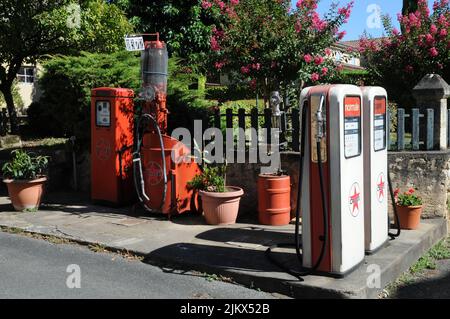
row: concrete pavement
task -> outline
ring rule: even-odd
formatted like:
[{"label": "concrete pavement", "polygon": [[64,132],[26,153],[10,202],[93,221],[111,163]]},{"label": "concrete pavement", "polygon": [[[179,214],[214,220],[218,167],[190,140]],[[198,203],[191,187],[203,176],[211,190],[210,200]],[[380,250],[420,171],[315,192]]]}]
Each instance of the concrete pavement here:
[{"label": "concrete pavement", "polygon": [[[344,279],[338,279],[320,276],[308,276],[302,281],[283,272],[268,261],[264,253],[267,247],[280,242],[293,242],[293,226],[273,227],[257,225],[241,220],[235,225],[223,227],[206,225],[201,216],[189,215],[175,217],[170,221],[161,216],[149,216],[142,212],[134,212],[128,208],[116,209],[92,205],[85,200],[62,194],[47,200],[37,213],[12,211],[7,197],[0,197],[0,226],[19,228],[31,232],[53,235],[83,242],[97,243],[116,249],[124,249],[146,256],[145,261],[150,264],[170,266],[176,269],[194,270],[231,277],[237,282],[269,292],[275,292],[298,298],[331,297],[340,298],[376,298],[384,286],[395,279],[418,259],[431,246],[447,234],[446,223],[443,219],[424,220],[420,229],[416,231],[404,231],[399,239],[389,243],[389,246],[372,256],[367,256],[363,265]],[[381,287],[369,287],[366,282],[371,273],[367,271],[372,264],[380,268]],[[276,255],[294,268],[299,266],[293,250],[278,250]]]},{"label": "concrete pavement", "polygon": [[[0,233],[0,298],[84,298],[140,298],[201,299],[206,298],[247,299],[262,299],[275,298],[272,295],[229,283],[207,279],[199,275],[179,272],[165,272],[160,268],[145,264],[136,260],[127,260],[117,255],[106,253],[94,253],[85,247],[73,245],[54,244],[44,241],[11,234]],[[66,281],[74,272],[74,268],[68,269],[69,265],[78,265],[80,272],[80,288],[68,288]],[[76,282],[69,279],[69,284]]]}]

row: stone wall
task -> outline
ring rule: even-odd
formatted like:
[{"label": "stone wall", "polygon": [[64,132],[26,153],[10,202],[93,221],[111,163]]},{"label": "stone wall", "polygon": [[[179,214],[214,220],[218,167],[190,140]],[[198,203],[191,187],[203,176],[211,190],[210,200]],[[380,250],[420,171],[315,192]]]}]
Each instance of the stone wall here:
[{"label": "stone wall", "polygon": [[411,187],[416,188],[418,194],[423,198],[424,204],[423,216],[426,218],[439,217],[448,217],[448,205],[450,186],[450,151],[407,152],[389,152],[389,164],[393,186],[402,190],[406,190]]}]

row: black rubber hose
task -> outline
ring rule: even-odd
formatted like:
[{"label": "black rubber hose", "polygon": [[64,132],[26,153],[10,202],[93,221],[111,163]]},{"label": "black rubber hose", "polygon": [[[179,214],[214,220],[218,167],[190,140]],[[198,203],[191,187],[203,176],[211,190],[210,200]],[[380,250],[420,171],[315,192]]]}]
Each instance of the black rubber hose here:
[{"label": "black rubber hose", "polygon": [[290,248],[294,246],[296,250],[296,255],[301,265],[302,263],[302,259],[300,249],[299,230],[300,226],[300,199],[302,195],[303,179],[303,171],[305,156],[306,130],[307,107],[303,105],[302,116],[301,147],[299,169],[299,176],[297,196],[297,202],[295,224],[295,241],[294,245],[291,243],[280,243],[270,246],[266,251],[266,256],[270,261],[281,269],[290,274],[303,280],[301,277],[312,274],[320,265],[325,255],[326,248],[328,241],[328,231],[329,227],[328,222],[328,209],[324,187],[323,173],[320,142],[316,143],[317,150],[320,182],[324,228],[323,242],[320,255],[316,263],[310,269],[306,269],[302,271],[298,271],[290,268],[272,256],[272,250],[276,248]]},{"label": "black rubber hose", "polygon": [[388,220],[388,235],[391,239],[395,239],[400,236],[401,232],[399,218],[395,201],[395,197],[394,193],[390,176],[389,167],[387,171],[388,178],[388,182],[389,188],[392,204],[394,215],[396,223],[397,232],[394,234],[389,231],[390,226],[389,217]]}]

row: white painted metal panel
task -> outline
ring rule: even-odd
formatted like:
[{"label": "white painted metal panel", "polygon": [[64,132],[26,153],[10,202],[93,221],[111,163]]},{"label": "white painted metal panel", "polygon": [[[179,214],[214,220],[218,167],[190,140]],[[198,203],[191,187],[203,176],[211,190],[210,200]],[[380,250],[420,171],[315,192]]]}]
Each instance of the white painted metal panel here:
[{"label": "white painted metal panel", "polygon": [[[382,246],[388,239],[388,196],[387,143],[388,139],[387,122],[387,94],[386,90],[380,87],[361,87],[363,95],[364,113],[364,143],[366,152],[364,157],[365,175],[365,193],[366,199],[364,207],[365,215],[365,248],[367,252],[373,252]],[[386,112],[383,119],[380,115],[375,115],[375,99],[385,99]]]}]

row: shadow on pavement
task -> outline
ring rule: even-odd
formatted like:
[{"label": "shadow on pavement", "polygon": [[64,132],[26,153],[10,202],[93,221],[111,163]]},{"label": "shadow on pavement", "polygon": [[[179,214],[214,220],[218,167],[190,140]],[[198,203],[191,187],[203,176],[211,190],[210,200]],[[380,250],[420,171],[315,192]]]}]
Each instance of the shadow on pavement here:
[{"label": "shadow on pavement", "polygon": [[421,279],[420,281],[400,287],[392,297],[396,299],[450,299],[450,273],[448,271],[446,275],[431,279]]},{"label": "shadow on pavement", "polygon": [[217,228],[206,231],[196,235],[196,238],[210,241],[226,243],[234,243],[237,245],[240,243],[246,243],[264,246],[270,246],[279,243],[294,243],[294,235],[292,230],[279,230],[277,231],[256,226],[254,227],[232,228]]}]

